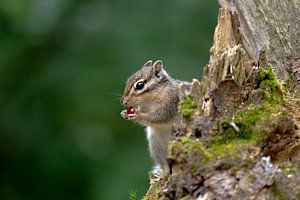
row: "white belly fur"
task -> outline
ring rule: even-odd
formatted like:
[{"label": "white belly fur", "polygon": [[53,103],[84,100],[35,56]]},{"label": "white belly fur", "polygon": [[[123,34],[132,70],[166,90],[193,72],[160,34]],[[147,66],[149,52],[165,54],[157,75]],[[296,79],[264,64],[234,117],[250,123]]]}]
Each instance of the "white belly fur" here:
[{"label": "white belly fur", "polygon": [[171,133],[172,123],[169,124],[159,125],[152,125],[147,127],[146,129],[149,146],[150,153],[155,163],[159,165],[164,169],[169,166],[168,165],[166,158],[167,154],[168,144],[171,137]]}]

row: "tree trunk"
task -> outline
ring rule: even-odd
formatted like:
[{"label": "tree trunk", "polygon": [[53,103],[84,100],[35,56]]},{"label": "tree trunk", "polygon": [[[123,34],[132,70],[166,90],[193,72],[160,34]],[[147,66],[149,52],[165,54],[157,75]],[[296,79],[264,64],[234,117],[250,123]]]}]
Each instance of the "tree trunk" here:
[{"label": "tree trunk", "polygon": [[241,1],[235,0],[219,0],[221,7],[214,36],[214,44],[210,52],[210,63],[205,67],[202,80],[193,80],[190,88],[180,87],[180,100],[179,111],[182,115],[182,123],[174,126],[174,137],[169,146],[168,158],[171,169],[171,174],[163,180],[157,181],[151,185],[144,199],[235,199],[300,199],[300,88],[300,0],[269,1],[265,0]]}]

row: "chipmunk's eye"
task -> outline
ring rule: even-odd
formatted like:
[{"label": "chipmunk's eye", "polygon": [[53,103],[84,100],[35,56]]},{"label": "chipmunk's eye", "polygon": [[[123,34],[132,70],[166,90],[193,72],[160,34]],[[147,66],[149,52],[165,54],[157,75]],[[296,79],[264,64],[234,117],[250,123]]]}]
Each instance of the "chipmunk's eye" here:
[{"label": "chipmunk's eye", "polygon": [[145,81],[143,80],[139,80],[141,81],[136,82],[135,87],[134,85],[135,90],[139,90],[143,89],[145,85]]}]

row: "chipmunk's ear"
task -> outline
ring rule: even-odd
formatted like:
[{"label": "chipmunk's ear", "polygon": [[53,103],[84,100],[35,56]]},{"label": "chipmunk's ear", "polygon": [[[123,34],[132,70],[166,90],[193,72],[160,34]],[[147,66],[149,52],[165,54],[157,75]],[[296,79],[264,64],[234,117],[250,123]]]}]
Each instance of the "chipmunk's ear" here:
[{"label": "chipmunk's ear", "polygon": [[153,71],[155,75],[155,76],[159,77],[161,73],[163,66],[163,62],[161,60],[157,60],[153,65]]},{"label": "chipmunk's ear", "polygon": [[144,67],[151,67],[153,63],[152,60],[150,60],[146,62],[143,66]]}]

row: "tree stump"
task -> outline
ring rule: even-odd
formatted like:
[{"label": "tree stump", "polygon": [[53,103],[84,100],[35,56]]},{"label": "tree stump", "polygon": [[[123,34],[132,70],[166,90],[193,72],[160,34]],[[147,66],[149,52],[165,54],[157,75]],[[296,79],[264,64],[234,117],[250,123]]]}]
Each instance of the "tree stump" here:
[{"label": "tree stump", "polygon": [[214,44],[210,51],[210,62],[204,69],[203,77],[201,81],[194,79],[190,88],[179,87],[180,99],[179,111],[182,115],[182,123],[174,125],[173,132],[173,138],[169,145],[168,158],[172,173],[166,178],[151,185],[144,199],[200,199],[204,200],[215,199],[300,199],[300,82],[300,1],[269,1],[257,0],[249,1],[227,0],[219,0],[221,7],[219,12],[218,21],[214,36]]}]

